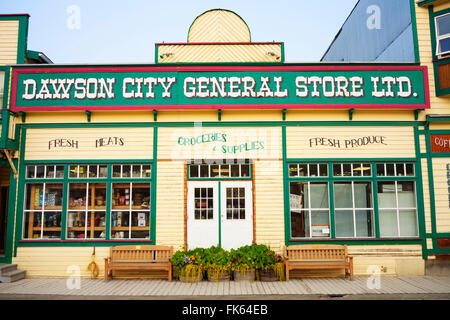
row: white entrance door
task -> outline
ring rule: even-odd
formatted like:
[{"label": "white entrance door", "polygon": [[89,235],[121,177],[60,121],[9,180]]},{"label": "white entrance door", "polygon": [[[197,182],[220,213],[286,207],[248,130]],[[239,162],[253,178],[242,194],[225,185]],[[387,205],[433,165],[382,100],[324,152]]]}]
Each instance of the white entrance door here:
[{"label": "white entrance door", "polygon": [[253,212],[252,189],[252,181],[221,181],[220,185],[221,193],[221,244],[224,249],[228,250],[232,248],[236,249],[241,246],[247,245],[251,245],[253,240]]},{"label": "white entrance door", "polygon": [[197,248],[197,247],[206,248],[219,243],[219,229],[218,224],[219,220],[219,204],[218,197],[219,193],[217,181],[190,181],[188,184],[187,209],[187,237],[188,251]]}]

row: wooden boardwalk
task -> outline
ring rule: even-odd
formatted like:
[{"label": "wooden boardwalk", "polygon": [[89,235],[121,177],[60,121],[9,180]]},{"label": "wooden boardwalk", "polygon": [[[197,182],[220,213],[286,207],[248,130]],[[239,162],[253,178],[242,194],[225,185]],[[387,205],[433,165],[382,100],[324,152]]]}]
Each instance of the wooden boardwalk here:
[{"label": "wooden boardwalk", "polygon": [[450,276],[406,276],[390,277],[386,276],[380,278],[380,287],[371,289],[367,284],[368,277],[355,277],[353,281],[337,278],[311,278],[295,279],[285,282],[237,282],[233,281],[223,282],[212,282],[204,281],[194,284],[177,281],[168,282],[167,280],[111,280],[107,282],[100,279],[80,279],[80,288],[70,289],[67,285],[67,279],[25,279],[10,283],[0,283],[0,294],[5,295],[11,294],[26,295],[83,296],[133,296],[137,297],[150,296],[159,297],[163,296],[170,297],[182,296],[204,298],[214,296],[247,296],[282,295],[334,295],[395,294],[450,294]]}]

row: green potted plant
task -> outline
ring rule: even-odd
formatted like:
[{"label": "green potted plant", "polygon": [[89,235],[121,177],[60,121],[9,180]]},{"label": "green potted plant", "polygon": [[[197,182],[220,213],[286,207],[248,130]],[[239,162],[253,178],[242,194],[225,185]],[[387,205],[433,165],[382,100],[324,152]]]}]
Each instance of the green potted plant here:
[{"label": "green potted plant", "polygon": [[196,248],[196,249],[188,251],[181,250],[176,252],[172,257],[170,261],[172,262],[174,273],[175,276],[179,277],[180,281],[187,282],[191,282],[191,283],[200,281],[203,279],[204,263],[205,249],[200,248]]},{"label": "green potted plant", "polygon": [[261,245],[260,250],[258,257],[257,265],[259,278],[262,281],[285,281],[284,265],[282,257],[266,246]]},{"label": "green potted plant", "polygon": [[233,277],[235,281],[247,280],[251,281],[255,280],[255,273],[256,267],[255,263],[257,259],[256,258],[256,254],[257,256],[255,245],[246,245],[248,246],[243,246],[237,249],[231,249],[230,253],[231,265],[231,269],[233,272]]},{"label": "green potted plant", "polygon": [[231,266],[230,257],[230,253],[219,246],[213,246],[205,250],[205,268],[207,271],[208,281],[228,281],[230,278],[230,270]]}]

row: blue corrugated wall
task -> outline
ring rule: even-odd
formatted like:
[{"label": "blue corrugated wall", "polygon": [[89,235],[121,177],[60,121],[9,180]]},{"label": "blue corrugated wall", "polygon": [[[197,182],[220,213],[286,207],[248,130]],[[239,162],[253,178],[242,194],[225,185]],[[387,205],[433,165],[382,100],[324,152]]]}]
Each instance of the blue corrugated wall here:
[{"label": "blue corrugated wall", "polygon": [[360,0],[355,7],[343,25],[340,31],[321,60],[324,61],[347,61],[354,62],[361,61],[365,62],[369,61],[384,62],[415,62],[414,45],[411,18],[410,0]]}]

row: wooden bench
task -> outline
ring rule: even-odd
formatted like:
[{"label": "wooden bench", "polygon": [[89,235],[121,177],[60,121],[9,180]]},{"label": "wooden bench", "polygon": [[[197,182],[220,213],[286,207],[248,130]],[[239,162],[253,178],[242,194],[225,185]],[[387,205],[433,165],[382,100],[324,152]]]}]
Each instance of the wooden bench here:
[{"label": "wooden bench", "polygon": [[343,245],[292,245],[284,248],[284,253],[286,272],[286,280],[289,280],[289,271],[295,269],[345,269],[345,277],[350,274],[350,279],[353,279],[353,257],[348,256],[347,246]]},{"label": "wooden bench", "polygon": [[143,245],[127,245],[125,246],[110,247],[110,256],[105,259],[105,280],[108,280],[110,273],[112,279],[112,270],[168,270],[168,280],[172,281],[172,265],[169,260],[173,254],[173,248],[169,246]]}]

